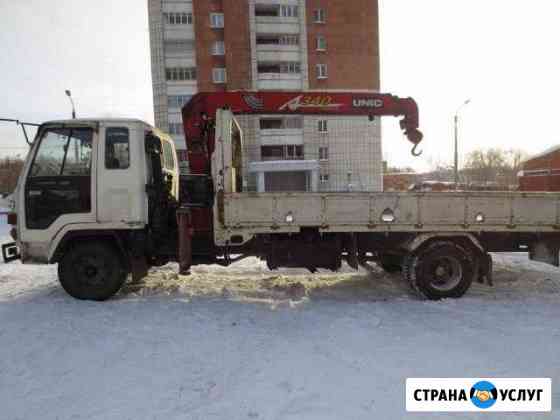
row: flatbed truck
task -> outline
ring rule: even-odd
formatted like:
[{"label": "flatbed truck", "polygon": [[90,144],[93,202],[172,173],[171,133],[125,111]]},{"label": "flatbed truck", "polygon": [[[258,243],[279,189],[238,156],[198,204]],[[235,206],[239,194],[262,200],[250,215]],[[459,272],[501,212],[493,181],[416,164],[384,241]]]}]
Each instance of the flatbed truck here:
[{"label": "flatbed truck", "polygon": [[198,93],[182,110],[190,173],[181,177],[173,140],[166,134],[138,120],[71,120],[46,122],[39,127],[16,190],[14,211],[8,218],[15,242],[1,246],[5,262],[21,259],[22,263],[57,264],[60,283],[69,294],[77,299],[106,300],[118,292],[130,274],[136,281],[147,275],[148,268],[178,261],[181,274],[188,274],[192,264],[220,264],[226,266],[251,255],[264,259],[271,270],[287,267],[302,267],[314,272],[320,269],[338,270],[344,262],[356,269],[373,261],[391,273],[400,271],[414,290],[427,299],[458,298],[465,294],[473,282],[492,283],[492,260],[489,252],[528,252],[531,259],[558,266],[560,243],[560,193],[481,192],[395,193],[381,192],[248,192],[243,187],[243,133],[236,119],[237,114],[361,115],[373,118],[384,115],[402,116],[401,127],[416,149],[421,140],[417,104],[411,99],[382,94],[291,92]]}]

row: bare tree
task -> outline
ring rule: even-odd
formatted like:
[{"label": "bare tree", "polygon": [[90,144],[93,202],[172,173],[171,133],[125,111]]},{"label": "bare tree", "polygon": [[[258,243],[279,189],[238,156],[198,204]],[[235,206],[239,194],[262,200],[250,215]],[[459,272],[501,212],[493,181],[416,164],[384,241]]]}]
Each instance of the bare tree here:
[{"label": "bare tree", "polygon": [[521,170],[522,164],[527,155],[524,151],[517,149],[506,150],[498,148],[493,148],[489,149],[479,149],[472,152],[467,155],[465,167],[462,172],[464,180],[468,182],[483,183],[494,183],[508,188],[517,184],[517,173]]},{"label": "bare tree", "polygon": [[0,160],[0,193],[5,194],[12,193],[16,187],[18,179],[24,164],[24,162],[21,158],[17,157],[7,157]]},{"label": "bare tree", "polygon": [[416,173],[415,169],[411,167],[407,166],[403,167],[393,166],[387,166],[385,169],[385,173],[394,173],[392,174],[401,173]]}]

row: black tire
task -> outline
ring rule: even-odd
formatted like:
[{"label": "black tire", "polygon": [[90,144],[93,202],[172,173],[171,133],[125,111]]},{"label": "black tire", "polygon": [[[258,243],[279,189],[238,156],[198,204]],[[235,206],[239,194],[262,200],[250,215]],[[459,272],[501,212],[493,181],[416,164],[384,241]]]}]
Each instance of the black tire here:
[{"label": "black tire", "polygon": [[394,273],[401,272],[402,270],[403,257],[398,255],[385,254],[381,254],[378,259],[377,263],[385,272],[390,273]]},{"label": "black tire", "polygon": [[82,300],[104,301],[116,294],[125,282],[127,275],[120,253],[115,247],[108,243],[100,242],[78,242],[64,256],[58,266],[59,281],[66,292],[73,297]]},{"label": "black tire", "polygon": [[468,291],[476,274],[476,266],[473,255],[467,248],[450,241],[436,241],[421,249],[417,252],[406,257],[403,262],[403,274],[414,290],[431,300],[438,300],[448,298],[460,298]]}]

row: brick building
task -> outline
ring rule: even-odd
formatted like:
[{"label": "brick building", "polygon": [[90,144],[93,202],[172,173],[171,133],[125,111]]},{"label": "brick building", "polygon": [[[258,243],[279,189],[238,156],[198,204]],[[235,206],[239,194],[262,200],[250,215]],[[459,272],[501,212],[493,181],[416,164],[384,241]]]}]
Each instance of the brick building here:
[{"label": "brick building", "polygon": [[[179,150],[185,149],[180,110],[194,93],[233,90],[278,90],[379,92],[379,48],[377,0],[148,0],[152,63],[155,125],[173,135]],[[276,116],[264,115],[239,117],[245,137],[246,183],[249,189],[271,191],[284,189],[299,190],[344,191],[348,190],[379,191],[383,189],[380,124],[361,117]],[[181,159],[187,155],[180,152]]]},{"label": "brick building", "polygon": [[540,154],[534,156],[526,160],[523,164],[523,169],[519,177],[519,189],[522,191],[560,191],[560,146],[555,146]]}]

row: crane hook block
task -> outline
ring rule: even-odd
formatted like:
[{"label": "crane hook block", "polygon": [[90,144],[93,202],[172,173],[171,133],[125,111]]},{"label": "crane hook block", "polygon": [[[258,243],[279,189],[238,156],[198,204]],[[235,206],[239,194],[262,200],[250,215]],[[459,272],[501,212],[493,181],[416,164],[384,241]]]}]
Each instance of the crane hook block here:
[{"label": "crane hook block", "polygon": [[422,151],[417,150],[419,145],[423,139],[423,134],[417,129],[408,129],[405,134],[411,143],[412,142],[414,145],[411,152],[411,154],[415,157],[417,157],[422,155]]}]

